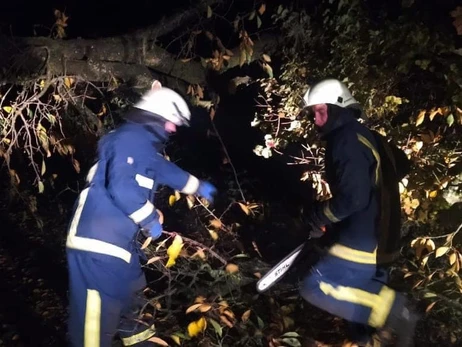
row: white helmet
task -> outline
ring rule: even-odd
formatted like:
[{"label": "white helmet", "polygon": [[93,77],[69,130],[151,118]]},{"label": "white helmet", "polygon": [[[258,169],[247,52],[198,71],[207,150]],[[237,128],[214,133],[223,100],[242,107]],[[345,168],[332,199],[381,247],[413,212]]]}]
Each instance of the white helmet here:
[{"label": "white helmet", "polygon": [[326,79],[317,83],[310,87],[303,97],[304,102],[305,106],[310,106],[318,104],[333,104],[345,108],[354,105],[359,108],[359,103],[352,95],[344,83],[336,79]]},{"label": "white helmet", "polygon": [[191,113],[187,104],[183,98],[177,92],[165,87],[158,87],[150,90],[142,96],[141,100],[135,103],[134,107],[156,114],[164,119],[173,123],[178,126],[184,125],[188,126],[191,117]]}]

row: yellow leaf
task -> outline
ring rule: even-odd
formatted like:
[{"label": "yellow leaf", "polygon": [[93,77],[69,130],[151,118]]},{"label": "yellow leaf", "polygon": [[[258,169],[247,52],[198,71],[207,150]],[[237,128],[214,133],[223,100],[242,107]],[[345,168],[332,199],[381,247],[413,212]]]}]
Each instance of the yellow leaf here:
[{"label": "yellow leaf", "polygon": [[447,251],[451,248],[449,247],[440,247],[436,250],[435,254],[435,258],[441,257],[443,255],[447,253]]},{"label": "yellow leaf", "polygon": [[167,347],[170,345],[167,342],[157,337],[152,337],[147,340],[147,341],[155,343],[161,346],[167,346]]},{"label": "yellow leaf", "polygon": [[251,312],[250,308],[249,310],[246,311],[242,314],[241,319],[243,323],[246,323],[249,319]]},{"label": "yellow leaf", "polygon": [[170,335],[170,337],[176,344],[180,346],[181,344],[181,340],[179,336],[175,335]]},{"label": "yellow leaf", "polygon": [[438,192],[437,190],[434,190],[430,192],[429,195],[430,198],[435,198],[437,196]]},{"label": "yellow leaf", "polygon": [[424,110],[422,110],[417,117],[416,122],[416,126],[418,126],[423,123],[424,119],[425,119],[426,111]]},{"label": "yellow leaf", "polygon": [[147,261],[146,265],[152,264],[153,263],[161,259],[161,257],[159,256],[155,256],[151,258]]},{"label": "yellow leaf", "polygon": [[64,80],[64,84],[65,84],[67,88],[71,88],[72,84],[73,86],[74,80],[74,79],[69,77],[65,77]]},{"label": "yellow leaf", "polygon": [[169,257],[166,267],[170,267],[174,265],[182,249],[183,245],[183,241],[180,235],[176,235],[172,243],[167,250],[167,253]]},{"label": "yellow leaf", "polygon": [[217,232],[211,229],[208,229],[209,232],[211,237],[212,237],[212,239],[216,241],[219,237],[219,236]]},{"label": "yellow leaf", "polygon": [[211,17],[213,12],[212,11],[211,7],[209,6],[207,6],[207,18],[210,18]]},{"label": "yellow leaf", "polygon": [[169,206],[173,206],[174,204],[177,200],[175,196],[176,195],[170,195],[169,198]]},{"label": "yellow leaf", "polygon": [[12,107],[10,106],[4,106],[3,109],[5,112],[10,113],[11,113],[12,109]]},{"label": "yellow leaf", "polygon": [[450,265],[453,265],[457,260],[457,253],[453,252],[455,253],[452,253],[449,257],[449,261]]},{"label": "yellow leaf", "polygon": [[262,3],[258,10],[258,12],[260,15],[264,15],[262,14],[265,12],[266,8],[266,4],[264,3]]},{"label": "yellow leaf", "polygon": [[411,202],[411,206],[414,210],[415,209],[420,205],[420,201],[417,199],[413,199]]},{"label": "yellow leaf", "polygon": [[235,273],[239,271],[239,267],[237,265],[230,263],[226,266],[226,271],[229,273]]},{"label": "yellow leaf", "polygon": [[193,337],[204,331],[205,331],[207,324],[206,319],[203,317],[202,316],[199,320],[192,322],[188,325],[188,332],[189,336]]},{"label": "yellow leaf", "polygon": [[148,237],[144,242],[142,246],[141,245],[141,250],[142,250],[148,247],[152,240],[152,237]]},{"label": "yellow leaf", "polygon": [[210,226],[215,227],[213,228],[220,229],[222,227],[222,223],[221,220],[217,219],[216,219],[210,221]]}]

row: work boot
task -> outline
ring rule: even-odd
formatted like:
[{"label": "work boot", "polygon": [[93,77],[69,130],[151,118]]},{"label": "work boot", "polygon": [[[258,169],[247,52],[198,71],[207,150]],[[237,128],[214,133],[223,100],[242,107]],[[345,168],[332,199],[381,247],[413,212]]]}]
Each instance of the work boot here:
[{"label": "work boot", "polygon": [[[379,334],[381,338],[383,346],[408,347],[414,347],[414,334],[417,323],[420,317],[411,306],[408,300],[403,297],[397,300],[384,327]],[[395,335],[395,343],[391,345],[387,344],[390,340],[390,334]],[[397,302],[401,300],[401,304]]]}]

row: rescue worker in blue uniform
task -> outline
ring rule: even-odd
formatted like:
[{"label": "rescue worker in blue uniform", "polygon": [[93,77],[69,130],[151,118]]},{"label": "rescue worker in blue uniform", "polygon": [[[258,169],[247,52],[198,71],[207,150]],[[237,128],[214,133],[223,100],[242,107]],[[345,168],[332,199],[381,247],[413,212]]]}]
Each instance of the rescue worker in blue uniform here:
[{"label": "rescue worker in blue uniform", "polygon": [[[403,152],[387,142],[383,136],[369,129],[357,120],[364,116],[361,107],[344,84],[336,79],[327,79],[312,85],[303,97],[305,106],[314,119],[317,128],[326,144],[325,161],[326,178],[332,193],[332,198],[322,202],[317,202],[309,209],[304,211],[304,221],[312,227],[311,236],[318,239],[326,252],[303,280],[300,292],[303,298],[312,304],[332,314],[343,318],[359,331],[359,327],[364,326],[378,332],[388,331],[395,335],[397,346],[404,347],[412,346],[417,317],[408,300],[402,295],[386,285],[387,279],[384,275],[387,266],[399,255],[401,216],[398,183],[409,171],[409,163]],[[358,346],[367,346],[373,331],[365,331],[355,342]],[[377,275],[380,270],[383,276]]]},{"label": "rescue worker in blue uniform", "polygon": [[155,326],[138,325],[131,319],[136,312],[135,295],[145,288],[146,282],[140,263],[140,252],[136,237],[140,231],[147,237],[158,238],[162,232],[160,216],[153,203],[156,189],[163,184],[187,194],[196,194],[212,202],[216,189],[210,183],[200,180],[164,158],[160,153],[171,133],[175,132],[177,126],[188,126],[191,114],[187,104],[181,96],[172,90],[161,86],[156,80],[151,90],[144,95],[125,116],[126,120],[121,126],[102,137],[98,144],[97,161],[87,175],[86,186],[79,195],[68,230],[67,243],[67,256],[70,286],[69,331],[70,345],[74,347],[103,347],[110,346],[117,331],[125,346],[153,346],[147,340],[155,334]]}]

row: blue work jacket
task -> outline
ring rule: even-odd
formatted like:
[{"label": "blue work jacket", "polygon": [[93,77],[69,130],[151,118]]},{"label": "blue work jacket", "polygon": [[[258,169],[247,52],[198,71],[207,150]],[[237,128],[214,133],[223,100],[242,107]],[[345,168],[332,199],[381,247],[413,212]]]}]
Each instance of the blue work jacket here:
[{"label": "blue work jacket", "polygon": [[141,124],[126,122],[122,126],[102,137],[98,145],[98,160],[89,171],[86,181],[87,185],[81,192],[76,203],[72,219],[68,229],[67,246],[68,250],[90,251],[93,255],[105,257],[110,256],[117,257],[129,263],[134,252],[134,240],[137,233],[141,228],[149,230],[152,225],[159,220],[159,215],[153,203],[156,189],[162,184],[186,194],[195,194],[199,187],[200,181],[195,177],[164,158],[159,152],[163,148],[168,135],[160,124]]}]

